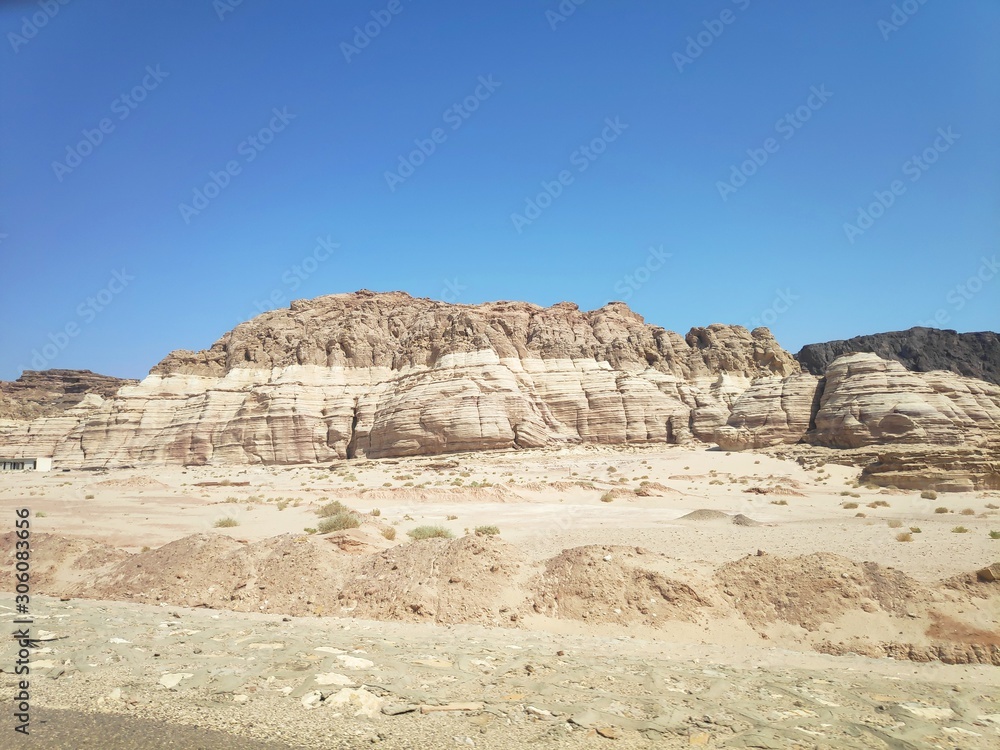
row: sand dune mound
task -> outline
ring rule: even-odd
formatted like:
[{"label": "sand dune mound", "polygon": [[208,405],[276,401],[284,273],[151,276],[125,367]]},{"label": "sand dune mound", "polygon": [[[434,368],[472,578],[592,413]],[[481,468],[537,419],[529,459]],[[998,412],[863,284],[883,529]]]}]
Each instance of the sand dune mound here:
[{"label": "sand dune mound", "polygon": [[678,520],[683,520],[700,522],[713,521],[729,521],[733,517],[724,512],[710,509],[698,509],[680,517]]},{"label": "sand dune mound", "polygon": [[186,537],[153,550],[133,555],[96,580],[77,586],[72,593],[88,598],[129,599],[144,602],[164,601],[184,606],[204,606],[246,611],[278,611],[293,614],[328,613],[333,609],[340,581],[344,578],[351,559],[325,540],[295,535],[283,535],[252,544],[245,544],[224,535],[200,534]]},{"label": "sand dune mound", "polygon": [[823,623],[833,623],[848,611],[883,612],[903,617],[916,604],[929,599],[923,587],[904,573],[869,562],[859,563],[834,554],[820,553],[788,558],[759,554],[722,565],[714,574],[718,585],[750,624],[758,629],[777,621],[798,625],[809,631],[816,631]]},{"label": "sand dune mound", "polygon": [[[33,533],[30,538],[32,566],[31,571],[31,582],[35,592],[60,596],[69,587],[79,582],[92,579],[111,570],[123,560],[129,557],[128,553],[95,540],[44,533]],[[16,538],[13,531],[0,536],[0,548],[3,552],[0,558],[0,568],[4,573],[4,581],[13,581],[8,572],[13,573],[15,564]]]},{"label": "sand dune mound", "polygon": [[743,514],[737,514],[731,518],[734,525],[746,527],[755,527],[762,526],[763,524]]},{"label": "sand dune mound", "polygon": [[548,616],[597,623],[663,625],[670,620],[697,621],[700,608],[712,606],[688,585],[671,579],[652,569],[664,557],[635,547],[590,545],[565,550],[545,562],[544,571],[531,582],[534,612]]},{"label": "sand dune mound", "polygon": [[340,613],[370,619],[457,623],[512,624],[517,619],[512,606],[519,600],[515,580],[523,563],[520,552],[502,540],[489,537],[466,536],[456,540],[428,539],[397,546],[358,560],[339,595]]}]

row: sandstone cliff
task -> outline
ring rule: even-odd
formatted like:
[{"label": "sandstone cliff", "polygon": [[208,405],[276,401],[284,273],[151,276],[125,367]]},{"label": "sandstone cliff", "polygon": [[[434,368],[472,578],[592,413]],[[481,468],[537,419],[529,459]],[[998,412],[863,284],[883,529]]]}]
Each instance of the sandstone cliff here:
[{"label": "sandstone cliff", "polygon": [[883,333],[808,345],[802,348],[796,356],[804,371],[821,376],[835,359],[845,354],[860,352],[873,353],[884,359],[895,360],[911,371],[922,372],[941,370],[1000,384],[1000,335],[992,332],[965,333],[921,327],[917,327],[904,331]]},{"label": "sandstone cliff", "polygon": [[684,337],[649,324],[620,302],[587,313],[568,302],[545,308],[525,303],[501,302],[472,306],[447,304],[396,293],[361,292],[293,302],[288,309],[268,312],[236,327],[205,352],[177,351],[165,358],[141,383],[121,388],[113,399],[79,405],[75,412],[0,427],[0,446],[13,455],[50,454],[60,466],[107,466],[152,463],[313,463],[339,458],[392,456],[545,445],[581,441],[604,443],[705,441],[727,420],[732,402],[758,377],[788,377],[800,369],[767,330],[718,325],[693,329]]},{"label": "sandstone cliff", "polygon": [[[653,443],[716,442],[727,451],[799,443],[845,450],[877,446],[930,445],[977,452],[976,485],[990,484],[1000,433],[1000,385],[946,371],[912,372],[897,361],[869,353],[849,353],[831,360],[820,376],[802,372],[796,360],[776,343],[768,330],[715,324],[681,335],[648,324],[621,302],[585,313],[569,302],[546,308],[516,301],[457,306],[402,294],[362,292],[298,301],[239,325],[203,352],[173,351],[140,383],[120,381],[58,397],[59,408],[9,407],[12,418],[0,422],[0,451],[11,456],[53,455],[57,467],[94,467],[152,464],[314,463],[346,458],[398,456],[574,443]],[[961,477],[942,467],[941,483],[954,485]],[[886,473],[892,473],[901,460],[886,456]],[[915,362],[931,362],[903,350]]]},{"label": "sandstone cliff", "polygon": [[88,370],[51,369],[46,371],[26,371],[15,381],[0,381],[0,419],[25,420],[59,414],[83,401],[87,394],[94,394],[102,398],[108,398],[124,385],[135,385],[138,381],[96,374]]}]

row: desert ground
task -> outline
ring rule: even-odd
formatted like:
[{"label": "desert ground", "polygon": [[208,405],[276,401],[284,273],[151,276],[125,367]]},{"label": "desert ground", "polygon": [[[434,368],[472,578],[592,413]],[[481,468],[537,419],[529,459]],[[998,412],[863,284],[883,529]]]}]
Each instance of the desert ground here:
[{"label": "desert ground", "polygon": [[[1000,570],[999,492],[929,493],[858,485],[860,470],[816,449],[729,453],[705,447],[584,446],[334,463],[318,466],[180,467],[1,474],[0,497],[4,517],[0,614],[14,631],[13,509],[31,510],[32,615],[39,648],[32,655],[32,747],[46,747],[46,711],[122,717],[209,729],[282,747],[523,747],[996,748],[1000,743]],[[16,642],[0,646],[4,692],[14,694]],[[410,538],[429,526],[444,529],[452,537]]]}]

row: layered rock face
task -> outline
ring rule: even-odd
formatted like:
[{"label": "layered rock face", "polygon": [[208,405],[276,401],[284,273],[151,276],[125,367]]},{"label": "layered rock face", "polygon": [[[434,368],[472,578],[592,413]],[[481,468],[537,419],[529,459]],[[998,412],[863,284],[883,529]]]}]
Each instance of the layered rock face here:
[{"label": "layered rock face", "polygon": [[568,302],[546,308],[524,303],[500,302],[474,306],[452,305],[395,293],[362,292],[293,302],[290,308],[266,313],[235,328],[204,352],[172,352],[140,384],[123,386],[112,399],[78,405],[72,413],[0,427],[0,445],[11,455],[53,455],[58,466],[112,466],[151,463],[313,463],[339,458],[393,456],[543,445],[583,441],[605,443],[706,441],[728,419],[731,405],[755,378],[793,376],[800,368],[766,330],[718,325],[694,329],[685,337],[648,324],[620,302],[587,313]]},{"label": "layered rock face", "polygon": [[846,354],[863,352],[875,354],[884,359],[897,361],[910,371],[921,372],[943,370],[1000,385],[1000,335],[992,332],[965,333],[921,327],[917,327],[904,331],[882,333],[823,343],[811,344],[802,348],[796,356],[804,371],[822,376],[835,359]]},{"label": "layered rock face", "polygon": [[802,442],[835,448],[854,448],[886,444],[931,444],[942,446],[991,447],[1000,442],[1000,385],[939,371],[924,373],[909,372],[899,363],[870,354],[851,354],[835,359],[821,379],[803,372],[784,379],[770,378],[756,381],[734,404],[726,425],[716,430],[714,437],[721,447],[732,450]]},{"label": "layered rock face", "polygon": [[0,381],[0,420],[28,420],[40,417],[57,415],[81,403],[88,394],[93,394],[103,399],[111,396],[125,385],[133,385],[139,382],[96,374],[87,370],[52,369],[45,371],[25,371],[18,380],[10,382]]}]

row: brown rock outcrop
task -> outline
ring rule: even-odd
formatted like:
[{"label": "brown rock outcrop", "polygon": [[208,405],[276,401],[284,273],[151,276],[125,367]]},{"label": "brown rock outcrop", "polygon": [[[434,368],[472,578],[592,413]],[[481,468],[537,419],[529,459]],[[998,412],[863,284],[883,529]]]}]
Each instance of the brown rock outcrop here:
[{"label": "brown rock outcrop", "polygon": [[290,308],[269,312],[236,327],[205,352],[173,352],[141,383],[124,387],[108,402],[81,404],[68,420],[19,422],[0,427],[0,446],[13,455],[52,455],[59,466],[113,466],[155,463],[313,463],[348,457],[379,457],[546,445],[563,442],[681,442],[708,438],[728,418],[730,406],[754,378],[795,374],[799,367],[766,330],[719,325],[693,329],[686,337],[652,326],[619,302],[588,313],[567,302],[546,308],[524,303],[500,302],[474,306],[453,305],[394,293],[361,292],[293,302]]},{"label": "brown rock outcrop", "polygon": [[111,398],[123,385],[135,385],[138,381],[96,374],[88,370],[53,369],[44,371],[26,371],[15,381],[0,381],[0,420],[27,420],[58,415],[81,403],[89,393],[104,399]]}]

